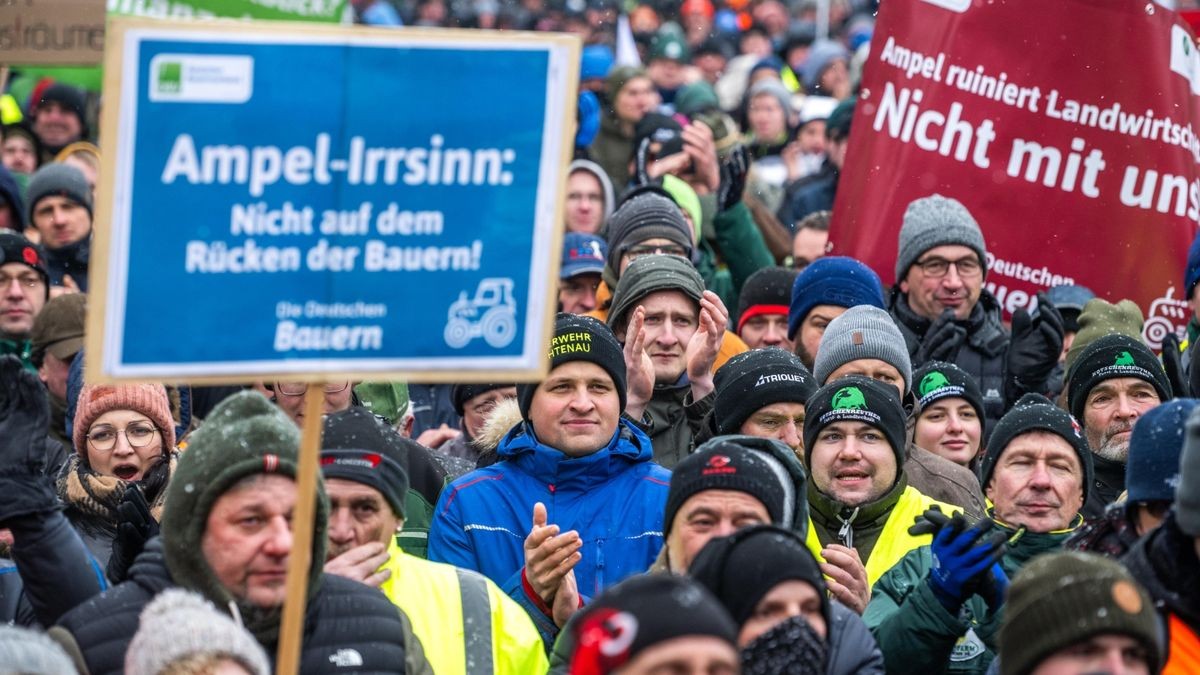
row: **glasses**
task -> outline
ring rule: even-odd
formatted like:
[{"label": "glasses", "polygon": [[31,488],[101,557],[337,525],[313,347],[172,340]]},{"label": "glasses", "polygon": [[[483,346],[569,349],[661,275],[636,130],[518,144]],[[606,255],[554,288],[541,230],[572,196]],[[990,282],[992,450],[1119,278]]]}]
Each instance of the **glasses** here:
[{"label": "glasses", "polygon": [[688,257],[689,252],[685,247],[677,245],[637,245],[629,247],[626,251],[627,255],[632,259],[647,255],[663,254],[666,255],[673,255],[681,257]]},{"label": "glasses", "polygon": [[939,278],[947,274],[951,266],[955,266],[958,276],[966,278],[978,276],[983,270],[977,257],[968,257],[953,261],[935,257],[922,261],[918,261],[914,264],[920,267],[925,276]]},{"label": "glasses", "polygon": [[[299,383],[291,382],[283,383],[277,382],[274,388],[277,393],[289,396],[302,396],[307,392],[309,385],[306,383]],[[334,394],[344,392],[349,386],[349,381],[329,384],[324,385],[323,390],[324,394]]]},{"label": "glasses", "polygon": [[40,276],[35,273],[24,273],[16,276],[12,276],[5,274],[0,274],[0,289],[7,289],[14,280],[24,289],[35,289],[41,286],[43,282]]},{"label": "glasses", "polygon": [[87,435],[87,439],[96,450],[107,451],[113,449],[119,434],[123,434],[128,444],[134,448],[141,448],[150,444],[155,437],[158,430],[152,425],[148,423],[133,423],[120,430],[105,426],[96,427]]}]

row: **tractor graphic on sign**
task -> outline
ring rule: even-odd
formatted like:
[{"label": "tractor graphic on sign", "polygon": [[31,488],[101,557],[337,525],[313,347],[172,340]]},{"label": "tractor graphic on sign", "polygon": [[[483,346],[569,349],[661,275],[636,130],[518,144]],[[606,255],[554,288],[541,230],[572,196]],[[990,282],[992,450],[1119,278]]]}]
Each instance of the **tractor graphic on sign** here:
[{"label": "tractor graphic on sign", "polygon": [[465,348],[473,339],[482,337],[490,347],[498,349],[508,346],[514,339],[516,332],[516,303],[512,293],[514,284],[511,278],[484,278],[477,286],[473,298],[469,298],[466,290],[461,291],[458,299],[449,306],[447,323],[444,330],[444,342],[453,349]]}]

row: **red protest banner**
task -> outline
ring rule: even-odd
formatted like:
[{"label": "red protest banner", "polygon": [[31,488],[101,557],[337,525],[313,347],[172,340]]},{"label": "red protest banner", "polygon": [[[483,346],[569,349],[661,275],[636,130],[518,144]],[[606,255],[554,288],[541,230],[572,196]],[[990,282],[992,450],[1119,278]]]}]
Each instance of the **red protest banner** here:
[{"label": "red protest banner", "polygon": [[838,253],[862,259],[889,280],[893,275],[899,229],[907,203],[935,192],[962,201],[981,225],[988,247],[986,285],[1007,312],[1030,305],[1037,290],[1068,283],[1084,284],[1108,300],[1134,299],[1147,315],[1145,338],[1156,347],[1168,330],[1182,330],[1188,316],[1181,286],[1187,249],[1200,221],[1200,105],[1200,59],[1193,34],[1177,14],[1152,1],[1060,0],[1051,3],[1002,0],[891,0],[882,3],[853,123],[845,170],[841,175],[831,229]]}]

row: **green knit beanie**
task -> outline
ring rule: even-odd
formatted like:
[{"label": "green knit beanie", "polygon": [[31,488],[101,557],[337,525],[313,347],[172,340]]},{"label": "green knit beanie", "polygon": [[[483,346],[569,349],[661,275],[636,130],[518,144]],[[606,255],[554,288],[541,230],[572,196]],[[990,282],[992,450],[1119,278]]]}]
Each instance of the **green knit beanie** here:
[{"label": "green knit beanie", "polygon": [[[168,486],[161,527],[166,564],[174,581],[185,588],[198,591],[221,608],[236,600],[220,583],[203,555],[201,543],[209,514],[215,501],[241,479],[257,474],[277,474],[296,479],[301,432],[286,415],[260,393],[247,390],[230,396],[219,404],[191,436]],[[318,473],[318,497],[315,514],[309,588],[310,600],[318,587],[324,563],[329,506],[327,497]]]},{"label": "green knit beanie", "polygon": [[1068,351],[1065,366],[1070,371],[1081,353],[1096,339],[1105,335],[1116,333],[1140,340],[1144,321],[1142,312],[1136,303],[1128,299],[1112,304],[1100,298],[1094,298],[1086,303],[1078,318],[1079,328],[1071,347]]},{"label": "green knit beanie", "polygon": [[1162,651],[1154,605],[1147,594],[1120,564],[1095,554],[1076,552],[1054,552],[1035,558],[1022,569],[1011,584],[999,637],[1000,675],[1026,675],[1054,653],[1099,635],[1112,634],[1132,637],[1145,648],[1152,672],[1158,672]]}]

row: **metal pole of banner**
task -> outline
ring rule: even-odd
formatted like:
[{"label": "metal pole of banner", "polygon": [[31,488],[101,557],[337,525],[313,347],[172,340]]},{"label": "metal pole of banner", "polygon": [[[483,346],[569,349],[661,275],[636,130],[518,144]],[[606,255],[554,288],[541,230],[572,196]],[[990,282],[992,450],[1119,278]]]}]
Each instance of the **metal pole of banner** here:
[{"label": "metal pole of banner", "polygon": [[297,487],[297,500],[292,521],[293,546],[289,558],[286,582],[287,592],[280,629],[276,672],[281,675],[291,675],[299,672],[300,652],[307,596],[308,580],[312,553],[318,460],[322,429],[322,415],[324,399],[324,382],[312,382],[307,387],[304,404],[305,413],[296,481]]},{"label": "metal pole of banner", "polygon": [[817,0],[816,17],[816,35],[817,39],[826,39],[829,35],[829,29],[831,6],[830,0]]}]

